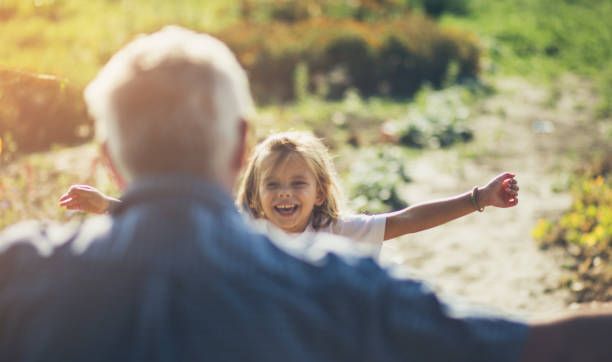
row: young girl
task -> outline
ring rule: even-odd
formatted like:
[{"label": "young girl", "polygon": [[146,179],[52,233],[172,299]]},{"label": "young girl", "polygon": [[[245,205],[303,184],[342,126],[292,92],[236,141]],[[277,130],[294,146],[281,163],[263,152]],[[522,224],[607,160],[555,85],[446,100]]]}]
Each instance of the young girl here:
[{"label": "young girl", "polygon": [[[513,174],[503,173],[493,179],[483,187],[478,187],[454,197],[421,203],[394,212],[372,215],[349,215],[342,212],[342,197],[335,169],[327,150],[321,141],[308,132],[287,132],[272,135],[256,146],[248,164],[238,191],[236,203],[241,210],[254,219],[266,220],[287,233],[296,234],[307,232],[327,232],[344,236],[354,240],[374,244],[380,247],[383,241],[407,234],[431,228],[476,211],[482,211],[486,206],[511,207],[518,203],[518,186]],[[94,212],[103,212],[120,201],[109,197],[89,186],[75,185],[61,198],[60,205],[68,208]]]},{"label": "young girl", "polygon": [[270,136],[256,147],[248,164],[237,195],[237,205],[254,219],[266,219],[276,226],[289,233],[318,232],[329,232],[356,240],[380,245],[383,241],[407,234],[431,228],[475,211],[483,211],[485,206],[508,207],[518,204],[518,186],[513,174],[503,173],[493,179],[484,187],[475,187],[470,191],[450,198],[421,203],[394,212],[372,215],[349,215],[341,212],[342,198],[335,170],[327,149],[319,139],[306,132],[287,132]]}]

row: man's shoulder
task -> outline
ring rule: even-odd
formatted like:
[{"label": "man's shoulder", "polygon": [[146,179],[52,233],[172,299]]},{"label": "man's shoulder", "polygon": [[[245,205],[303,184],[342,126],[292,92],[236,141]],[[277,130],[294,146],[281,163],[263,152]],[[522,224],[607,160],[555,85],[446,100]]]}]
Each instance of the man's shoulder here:
[{"label": "man's shoulder", "polygon": [[89,219],[82,223],[62,223],[51,221],[44,221],[30,220],[20,222],[0,231],[0,259],[9,257],[17,261],[21,259],[44,258],[51,256],[56,250],[64,246],[69,246],[77,253],[84,250],[99,235],[108,231],[111,224],[109,217],[104,216]]},{"label": "man's shoulder", "polygon": [[30,220],[17,223],[7,228],[0,233],[0,256],[18,250],[24,252],[33,252],[42,256],[49,255],[56,246],[67,240],[77,231],[75,225],[63,225],[53,222]]}]

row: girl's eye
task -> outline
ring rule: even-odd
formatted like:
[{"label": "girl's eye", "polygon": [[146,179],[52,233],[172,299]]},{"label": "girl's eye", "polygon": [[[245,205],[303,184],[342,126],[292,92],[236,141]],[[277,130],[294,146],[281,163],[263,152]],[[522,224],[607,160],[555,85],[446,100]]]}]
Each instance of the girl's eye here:
[{"label": "girl's eye", "polygon": [[275,182],[270,182],[272,183],[267,183],[266,186],[267,189],[272,189],[277,188],[279,184]]},{"label": "girl's eye", "polygon": [[297,182],[293,182],[293,186],[296,187],[303,187],[307,185],[307,183],[303,181],[295,181]]}]

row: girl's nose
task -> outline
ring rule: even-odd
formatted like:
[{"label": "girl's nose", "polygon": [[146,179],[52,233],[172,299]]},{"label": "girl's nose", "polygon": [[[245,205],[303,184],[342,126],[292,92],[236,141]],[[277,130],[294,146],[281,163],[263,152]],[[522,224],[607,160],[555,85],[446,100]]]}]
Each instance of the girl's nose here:
[{"label": "girl's nose", "polygon": [[291,196],[291,192],[289,188],[284,187],[279,190],[279,197],[283,198],[287,198]]}]

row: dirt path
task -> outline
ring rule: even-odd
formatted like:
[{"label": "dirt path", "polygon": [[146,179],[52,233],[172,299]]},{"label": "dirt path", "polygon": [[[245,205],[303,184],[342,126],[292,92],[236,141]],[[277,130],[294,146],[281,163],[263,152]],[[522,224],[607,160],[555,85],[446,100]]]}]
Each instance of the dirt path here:
[{"label": "dirt path", "polygon": [[440,227],[389,242],[383,249],[381,259],[411,266],[441,292],[461,296],[472,302],[483,303],[505,311],[527,315],[537,312],[552,312],[565,308],[569,302],[569,292],[557,288],[563,272],[563,256],[539,250],[531,237],[531,232],[539,218],[557,215],[570,205],[571,199],[566,193],[556,193],[552,191],[554,185],[564,181],[568,157],[584,148],[593,145],[592,138],[602,130],[595,129],[591,120],[596,101],[591,85],[570,76],[562,81],[562,92],[552,93],[547,87],[527,83],[519,79],[501,79],[495,85],[498,93],[478,106],[474,120],[476,142],[449,150],[432,151],[407,164],[414,182],[406,186],[405,198],[412,203],[453,195],[483,184],[502,171],[515,172],[521,188],[518,207],[510,209],[487,209],[482,213],[475,213]]}]

